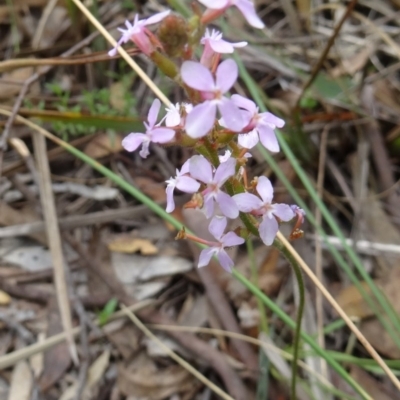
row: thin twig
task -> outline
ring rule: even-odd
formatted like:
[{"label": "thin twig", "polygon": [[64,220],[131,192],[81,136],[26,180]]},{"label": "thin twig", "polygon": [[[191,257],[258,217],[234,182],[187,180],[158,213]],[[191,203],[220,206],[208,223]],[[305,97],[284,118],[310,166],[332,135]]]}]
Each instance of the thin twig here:
[{"label": "thin twig", "polygon": [[396,387],[400,390],[400,382],[380,356],[361,332],[347,315],[345,312],[336,301],[319,280],[297,252],[281,232],[278,232],[277,237],[285,246],[290,252],[304,271],[309,277],[318,289],[322,292],[324,296],[332,306],[345,322],[371,356],[381,367]]},{"label": "thin twig", "polygon": [[35,130],[33,136],[35,155],[37,163],[39,175],[40,195],[43,213],[46,225],[47,237],[53,263],[54,273],[54,279],[57,295],[58,304],[61,316],[62,325],[67,334],[67,340],[72,360],[78,365],[78,356],[72,333],[72,317],[64,268],[64,259],[61,238],[57,220],[57,215],[55,206],[55,202],[51,185],[51,175],[47,157],[46,142],[45,137]]},{"label": "thin twig", "polygon": [[234,400],[233,398],[222,390],[193,367],[183,359],[174,352],[153,334],[135,315],[134,313],[122,304],[121,303],[121,308],[131,320],[147,337],[155,342],[161,348],[174,360],[208,387],[215,393],[225,400]]},{"label": "thin twig", "polygon": [[[325,167],[326,157],[327,141],[329,130],[329,125],[326,125],[321,135],[320,152],[317,181],[317,192],[320,198],[322,198],[323,192],[323,186],[325,174]],[[316,311],[318,335],[318,343],[322,349],[325,349],[325,338],[323,330],[324,324],[323,297],[321,291],[316,291]],[[322,249],[321,242],[316,240],[315,245],[315,263],[316,275],[319,281],[323,282],[322,263]],[[322,217],[320,209],[318,207],[315,213],[316,225],[321,227],[322,221]],[[322,373],[326,378],[328,375],[328,370],[326,360],[321,359],[321,369]]]},{"label": "thin twig", "polygon": [[329,39],[321,55],[313,69],[310,76],[308,80],[303,87],[300,95],[296,103],[295,109],[299,109],[300,103],[302,98],[304,94],[307,90],[312,84],[318,75],[327,57],[329,52],[335,41],[335,40],[339,33],[342,26],[353,10],[358,0],[352,0],[348,5],[345,12],[340,20],[336,26],[333,33]]}]

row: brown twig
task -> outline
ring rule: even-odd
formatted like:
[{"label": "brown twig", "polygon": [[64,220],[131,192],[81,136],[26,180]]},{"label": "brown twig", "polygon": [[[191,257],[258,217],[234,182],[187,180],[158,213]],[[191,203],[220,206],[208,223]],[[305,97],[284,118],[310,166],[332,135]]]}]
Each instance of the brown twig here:
[{"label": "brown twig", "polygon": [[58,304],[61,316],[63,328],[67,332],[69,349],[73,361],[78,365],[78,357],[72,333],[72,319],[69,300],[68,289],[65,276],[63,251],[60,233],[58,225],[54,198],[51,185],[51,177],[50,170],[47,158],[46,139],[38,132],[33,132],[33,139],[35,154],[39,175],[40,196],[44,218],[46,225],[47,237],[53,263],[54,273],[54,280]]},{"label": "brown twig", "polygon": [[310,76],[308,80],[303,87],[300,95],[296,103],[295,110],[298,110],[300,107],[300,103],[303,96],[306,91],[312,84],[318,75],[327,57],[329,52],[335,41],[335,40],[339,33],[341,28],[346,20],[350,15],[354,8],[357,3],[357,0],[352,0],[348,5],[345,12],[340,20],[334,29],[333,33],[329,39],[324,49],[312,71]]}]

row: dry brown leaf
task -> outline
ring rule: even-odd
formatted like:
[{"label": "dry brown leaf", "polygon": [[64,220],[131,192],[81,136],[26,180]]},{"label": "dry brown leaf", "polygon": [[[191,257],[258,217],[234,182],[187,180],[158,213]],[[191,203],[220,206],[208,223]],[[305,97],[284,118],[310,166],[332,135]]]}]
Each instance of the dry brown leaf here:
[{"label": "dry brown leaf", "polygon": [[153,244],[150,240],[146,239],[132,237],[131,235],[121,235],[112,241],[108,245],[108,250],[112,251],[124,253],[134,253],[139,252],[143,255],[153,255],[158,253],[158,249]]},{"label": "dry brown leaf", "polygon": [[154,363],[146,357],[142,356],[137,358],[134,365],[129,367],[120,366],[118,375],[117,384],[119,389],[124,395],[155,400],[160,400],[168,398],[174,394],[182,393],[191,390],[194,384],[194,379],[189,372],[179,366],[173,366],[163,369],[157,369]]},{"label": "dry brown leaf", "polygon": [[[3,100],[11,98],[19,93],[24,82],[27,79],[34,73],[34,68],[30,67],[20,68],[12,71],[8,73],[4,73],[0,79],[0,99]],[[30,90],[36,93],[40,90],[38,84],[33,84]]]},{"label": "dry brown leaf", "polygon": [[134,177],[134,181],[136,185],[141,191],[152,199],[156,202],[166,202],[165,184],[163,183],[156,182],[152,179],[145,177]]},{"label": "dry brown leaf", "polygon": [[95,136],[84,148],[84,153],[92,158],[96,159],[101,158],[107,156],[111,154],[117,153],[123,150],[122,144],[122,136],[117,134],[115,135],[103,134]]},{"label": "dry brown leaf", "polygon": [[[373,312],[367,304],[358,289],[353,285],[352,285],[345,288],[340,292],[336,298],[336,300],[350,318],[351,317],[365,318],[373,315]],[[370,290],[368,286],[365,282],[361,283],[367,293],[370,293]]]},{"label": "dry brown leaf", "polygon": [[31,391],[33,380],[31,371],[29,366],[26,361],[19,361],[14,368],[11,379],[10,388],[8,396],[8,400],[30,400]]},{"label": "dry brown leaf", "polygon": [[8,293],[4,292],[5,291],[0,290],[0,306],[5,306],[9,304],[11,300],[11,298]]},{"label": "dry brown leaf", "polygon": [[363,49],[351,57],[347,59],[342,59],[341,64],[331,70],[331,75],[335,78],[339,77],[345,74],[354,75],[355,73],[363,68],[368,60],[371,53],[374,49],[372,46],[367,46]]},{"label": "dry brown leaf", "polygon": [[[42,375],[39,382],[40,387],[43,392],[47,390],[62,377],[68,368],[71,362],[71,358],[67,343],[63,342],[44,352],[44,366]],[[63,330],[61,323],[56,299],[54,298],[48,302],[50,305],[48,314],[49,326],[47,336],[51,336],[62,332]]]},{"label": "dry brown leaf", "polygon": [[395,398],[395,394],[393,393],[390,395],[383,385],[379,380],[375,379],[369,374],[364,370],[358,366],[352,365],[350,370],[350,374],[354,380],[360,384],[364,389],[373,399],[386,400],[391,400]]}]

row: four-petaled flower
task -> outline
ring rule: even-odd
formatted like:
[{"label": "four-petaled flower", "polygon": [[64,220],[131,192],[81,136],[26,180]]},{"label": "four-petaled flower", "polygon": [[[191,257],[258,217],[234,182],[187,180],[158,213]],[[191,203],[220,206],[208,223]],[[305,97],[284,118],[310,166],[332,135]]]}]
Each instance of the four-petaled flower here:
[{"label": "four-petaled flower", "polygon": [[180,171],[176,168],[176,177],[168,180],[165,182],[168,184],[166,189],[167,199],[167,204],[166,211],[169,213],[175,209],[175,205],[173,196],[175,188],[187,193],[193,193],[197,192],[200,186],[200,183],[196,181],[196,180],[189,176],[189,168],[190,158],[182,166]]},{"label": "four-petaled flower", "polygon": [[150,142],[159,143],[166,143],[170,141],[175,137],[175,130],[156,125],[157,118],[161,105],[160,100],[155,99],[150,108],[148,115],[147,123],[144,123],[146,129],[146,133],[131,133],[122,140],[122,145],[126,150],[131,152],[136,150],[142,144],[142,148],[140,152],[141,157],[146,158],[149,154],[149,146]]},{"label": "four-petaled flower", "polygon": [[200,254],[198,267],[202,267],[208,265],[211,259],[215,255],[218,259],[220,264],[226,271],[231,272],[232,268],[234,264],[232,260],[225,250],[224,248],[243,244],[245,240],[232,231],[225,234],[223,234],[227,225],[227,219],[224,217],[216,216],[211,221],[209,227],[209,231],[215,238],[218,242],[216,243],[210,242],[211,247],[203,250]]},{"label": "four-petaled flower", "polygon": [[237,7],[249,24],[254,27],[259,29],[264,28],[264,24],[260,18],[257,15],[254,4],[251,0],[199,0],[203,5],[210,9],[223,11],[232,6]]},{"label": "four-petaled flower", "polygon": [[243,121],[242,114],[243,114],[231,99],[224,97],[223,94],[229,91],[237,79],[238,75],[238,67],[234,60],[228,58],[218,66],[216,73],[215,81],[209,69],[197,62],[191,61],[185,61],[181,68],[181,76],[186,85],[199,91],[201,96],[204,101],[200,104],[196,105],[187,117],[185,127],[187,134],[193,138],[199,138],[204,136],[211,130],[215,123],[216,113],[218,108],[224,120],[226,127],[235,132],[239,132],[248,121]]},{"label": "four-petaled flower", "polygon": [[201,44],[205,46],[201,57],[200,62],[207,67],[211,67],[213,59],[213,56],[217,53],[221,54],[228,53],[233,53],[235,48],[243,47],[247,45],[247,42],[243,42],[231,43],[226,41],[222,39],[222,33],[214,29],[210,32],[207,28],[205,34],[201,40]]},{"label": "four-petaled flower", "polygon": [[252,214],[258,216],[262,216],[262,221],[259,226],[259,233],[262,240],[267,246],[272,244],[279,229],[279,227],[276,217],[283,221],[289,221],[294,218],[295,214],[291,207],[286,204],[271,204],[273,197],[273,188],[269,179],[264,176],[259,177],[256,189],[261,198],[249,193],[242,193],[232,196],[240,211]]},{"label": "four-petaled flower", "polygon": [[195,155],[190,160],[189,169],[191,177],[208,185],[202,193],[204,198],[204,209],[206,217],[209,218],[213,215],[214,209],[214,199],[220,207],[221,212],[228,218],[236,218],[239,214],[238,208],[234,200],[227,194],[220,189],[228,179],[235,174],[236,159],[231,158],[219,165],[214,174],[213,173],[213,168],[206,158]]},{"label": "four-petaled flower", "polygon": [[139,16],[140,15],[136,14],[132,25],[129,21],[125,21],[126,29],[118,28],[122,35],[118,42],[116,46],[108,52],[108,56],[116,56],[118,47],[123,43],[127,43],[131,39],[136,45],[144,54],[149,55],[154,51],[154,46],[149,38],[154,35],[145,27],[148,25],[154,24],[159,22],[167,16],[170,12],[170,10],[162,12],[158,13],[146,19],[139,20]]},{"label": "four-petaled flower", "polygon": [[256,145],[260,140],[264,147],[272,152],[279,152],[279,144],[273,129],[278,128],[282,128],[285,123],[283,120],[268,112],[258,113],[259,109],[254,102],[240,95],[235,94],[231,98],[234,103],[241,109],[243,109],[243,113],[250,118],[249,124],[242,129],[248,133],[238,135],[238,143],[245,148],[250,149]]}]

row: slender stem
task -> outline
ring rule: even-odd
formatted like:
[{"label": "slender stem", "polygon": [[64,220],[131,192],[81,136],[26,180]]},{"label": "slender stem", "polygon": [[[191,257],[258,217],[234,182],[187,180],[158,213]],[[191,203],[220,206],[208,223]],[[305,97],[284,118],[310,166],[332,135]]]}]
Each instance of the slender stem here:
[{"label": "slender stem", "polygon": [[293,341],[293,351],[292,370],[291,393],[291,399],[296,400],[296,388],[297,372],[299,353],[301,330],[302,319],[304,310],[305,302],[305,287],[301,269],[299,265],[296,260],[283,244],[280,240],[275,240],[274,245],[284,256],[291,265],[295,274],[298,285],[299,291],[299,302],[296,323],[295,333]]}]

